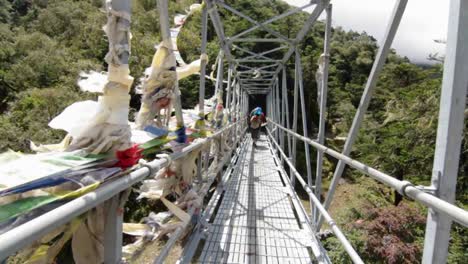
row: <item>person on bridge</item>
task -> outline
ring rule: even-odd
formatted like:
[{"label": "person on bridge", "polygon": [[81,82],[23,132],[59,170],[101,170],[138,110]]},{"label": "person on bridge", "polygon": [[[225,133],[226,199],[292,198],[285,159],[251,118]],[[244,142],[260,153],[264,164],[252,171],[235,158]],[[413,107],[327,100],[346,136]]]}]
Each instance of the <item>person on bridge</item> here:
[{"label": "person on bridge", "polygon": [[253,144],[255,148],[256,146],[256,142],[258,139],[260,135],[260,130],[262,126],[262,125],[266,123],[266,119],[261,107],[255,107],[250,114],[250,123],[251,135],[253,140]]}]

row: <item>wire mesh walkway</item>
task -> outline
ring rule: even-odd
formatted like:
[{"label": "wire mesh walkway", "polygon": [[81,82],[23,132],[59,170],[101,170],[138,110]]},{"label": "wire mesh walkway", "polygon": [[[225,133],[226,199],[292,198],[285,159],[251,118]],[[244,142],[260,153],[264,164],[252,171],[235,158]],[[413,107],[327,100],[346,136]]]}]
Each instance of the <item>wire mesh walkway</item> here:
[{"label": "wire mesh walkway", "polygon": [[252,146],[250,138],[246,139],[246,146],[240,154],[237,163],[223,191],[218,197],[214,197],[211,202],[216,204],[209,221],[207,234],[202,253],[198,261],[202,263],[312,263],[313,256],[312,249],[317,249],[318,244],[304,220],[304,214],[298,205],[298,199],[292,192],[284,173],[276,157],[271,150],[271,146],[265,135],[262,135],[256,147]]}]

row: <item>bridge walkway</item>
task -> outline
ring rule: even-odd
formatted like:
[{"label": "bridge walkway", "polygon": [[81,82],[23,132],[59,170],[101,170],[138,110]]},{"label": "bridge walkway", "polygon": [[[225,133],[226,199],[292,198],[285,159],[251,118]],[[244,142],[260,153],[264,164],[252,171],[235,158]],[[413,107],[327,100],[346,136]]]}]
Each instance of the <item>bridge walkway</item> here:
[{"label": "bridge walkway", "polygon": [[292,189],[285,172],[276,156],[272,151],[273,147],[265,135],[261,135],[256,147],[253,146],[251,138],[247,138],[243,148],[228,180],[224,185],[223,190],[217,196],[212,198],[208,207],[212,209],[208,222],[208,226],[202,252],[197,261],[203,263],[316,263],[314,255],[320,255],[320,247],[307,222],[304,209],[300,204],[300,201]]}]

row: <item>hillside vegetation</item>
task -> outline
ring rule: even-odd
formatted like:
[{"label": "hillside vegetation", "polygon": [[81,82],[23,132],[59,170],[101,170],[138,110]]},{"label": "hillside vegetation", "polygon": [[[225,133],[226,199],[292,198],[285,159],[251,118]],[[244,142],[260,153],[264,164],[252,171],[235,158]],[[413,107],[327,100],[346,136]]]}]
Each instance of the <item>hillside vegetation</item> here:
[{"label": "hillside vegetation", "polygon": [[[106,19],[100,0],[0,0],[0,152],[9,149],[28,152],[29,140],[41,143],[57,142],[64,136],[63,132],[49,129],[46,124],[67,106],[76,101],[96,97],[79,91],[76,82],[80,71],[105,69],[104,59],[108,46],[102,27]],[[418,184],[428,184],[431,176],[435,144],[442,71],[442,65],[420,67],[393,52],[389,56],[351,156],[362,162],[396,177]],[[394,194],[389,189],[348,168],[345,172],[345,184],[340,186],[342,202],[337,202],[332,210],[334,217],[367,263],[416,263],[421,259],[426,213],[424,208],[412,202],[404,200],[395,207]],[[378,47],[377,41],[366,33],[350,32],[334,27],[332,40],[327,127],[327,145],[340,151],[358,105]],[[141,77],[144,69],[150,65],[155,45],[160,41],[156,0],[134,0],[131,29],[133,37],[130,70],[135,79]],[[301,45],[306,105],[309,130],[312,138],[316,135],[318,120],[316,84],[315,80],[316,62],[323,49],[324,24],[320,22],[314,26]],[[229,4],[259,21],[263,21],[290,8],[286,3],[276,0],[229,0]],[[187,62],[200,56],[200,13],[189,20],[180,37],[179,48]],[[457,188],[457,205],[468,208],[468,126],[466,121]],[[452,229],[449,263],[468,263],[468,231],[455,224]],[[308,14],[302,13],[273,23],[272,28],[288,36],[294,36]],[[198,77],[194,75],[181,83],[183,107],[193,107],[198,99]],[[227,36],[232,36],[251,26],[249,22],[220,9]],[[338,263],[350,262],[334,237],[324,239],[325,246],[330,249],[332,259]],[[212,66],[219,48],[214,29],[209,27],[208,55]],[[176,12],[183,13],[194,0],[177,0],[170,3],[171,18]],[[294,64],[292,60],[287,64],[289,103],[292,107]],[[304,146],[298,142],[298,170],[305,176]],[[337,161],[333,159],[326,159],[324,176],[331,178]],[[250,43],[248,48],[253,51],[267,50],[269,43]],[[140,104],[138,96],[133,96],[131,105],[136,112]],[[262,37],[267,34],[255,30],[251,36]],[[212,84],[208,82],[207,97],[213,94]],[[301,133],[301,122],[297,122]],[[272,54],[280,59],[280,54]],[[316,153],[311,150],[312,158]]]}]

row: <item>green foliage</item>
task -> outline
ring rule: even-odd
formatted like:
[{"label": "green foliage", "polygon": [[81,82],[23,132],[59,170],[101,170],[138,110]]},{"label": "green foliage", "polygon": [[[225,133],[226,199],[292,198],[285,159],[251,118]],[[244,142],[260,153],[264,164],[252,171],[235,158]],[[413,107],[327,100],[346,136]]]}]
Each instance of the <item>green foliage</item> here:
[{"label": "green foliage", "polygon": [[11,5],[10,1],[6,0],[0,0],[0,23],[7,23],[9,22],[11,18],[11,14],[10,14],[12,6]]},{"label": "green foliage", "polygon": [[29,148],[29,140],[41,143],[56,142],[60,141],[65,134],[61,131],[51,129],[43,125],[48,123],[51,119],[59,114],[64,108],[72,103],[86,97],[77,92],[68,90],[64,87],[59,86],[57,87],[40,89],[36,88],[28,90],[19,94],[19,99],[11,107],[8,114],[0,116],[0,149],[20,149],[26,152]]}]

